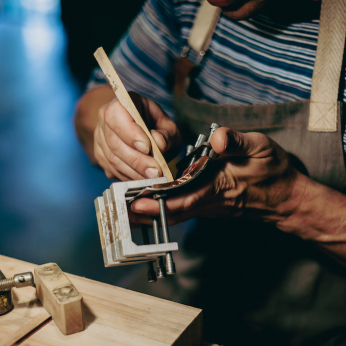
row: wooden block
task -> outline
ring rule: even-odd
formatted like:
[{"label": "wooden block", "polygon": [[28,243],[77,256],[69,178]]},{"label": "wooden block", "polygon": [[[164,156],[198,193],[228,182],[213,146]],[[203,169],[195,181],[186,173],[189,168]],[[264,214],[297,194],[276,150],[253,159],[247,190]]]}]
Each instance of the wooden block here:
[{"label": "wooden block", "polygon": [[171,172],[161,152],[153,138],[141,116],[135,106],[131,98],[127,92],[124,86],[110,61],[107,56],[102,47],[99,47],[94,54],[94,55],[100,66],[111,86],[117,98],[121,104],[129,113],[133,118],[138,125],[142,128],[148,137],[151,143],[153,156],[160,166],[162,170],[163,176],[165,176],[168,183],[174,180]]},{"label": "wooden block", "polygon": [[63,334],[68,335],[82,331],[84,327],[82,309],[82,296],[56,263],[49,263],[35,268],[35,280],[37,295],[45,309],[51,314],[53,319]]}]

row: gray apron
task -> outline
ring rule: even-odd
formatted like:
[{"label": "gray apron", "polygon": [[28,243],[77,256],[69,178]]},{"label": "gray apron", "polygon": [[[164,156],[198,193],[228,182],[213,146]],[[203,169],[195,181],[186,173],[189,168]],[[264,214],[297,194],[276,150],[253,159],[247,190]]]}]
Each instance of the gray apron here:
[{"label": "gray apron", "polygon": [[[257,345],[274,346],[297,345],[346,345],[346,268],[322,252],[313,244],[276,229],[274,225],[242,218],[199,218],[193,230],[188,233],[178,254],[174,255],[178,274],[149,287],[142,278],[141,284],[129,285],[140,291],[198,307],[203,309],[205,340],[225,345]],[[211,104],[194,99],[190,95],[193,91],[193,83],[188,87],[179,97],[175,97],[175,108],[186,142],[190,144],[199,133],[207,134],[212,121],[241,132],[254,131],[266,134],[286,150],[297,169],[316,181],[340,191],[346,191],[346,178],[342,140],[344,126],[342,112],[342,104],[338,102],[336,128],[328,132],[313,132],[308,130],[312,100],[275,104],[244,106],[228,106]],[[190,69],[186,67],[183,75]]]},{"label": "gray apron", "polygon": [[[212,219],[204,218],[198,220],[196,228],[185,240],[182,251],[189,257],[195,256],[203,259],[198,268],[192,267],[180,274],[198,283],[198,289],[184,302],[204,309],[205,339],[224,344],[241,345],[323,345],[328,341],[346,332],[346,269],[324,254],[312,244],[278,230],[272,225],[240,218],[224,219]],[[257,131],[265,134],[274,140],[290,154],[292,163],[301,171],[316,181],[344,192],[346,185],[341,121],[338,122],[338,131],[330,133],[308,132],[309,100],[288,103],[248,106],[227,106],[208,104],[192,99],[186,92],[182,98],[176,98],[175,102],[180,121],[180,128],[195,130],[194,134],[207,133],[211,122],[215,122],[238,131]]]}]

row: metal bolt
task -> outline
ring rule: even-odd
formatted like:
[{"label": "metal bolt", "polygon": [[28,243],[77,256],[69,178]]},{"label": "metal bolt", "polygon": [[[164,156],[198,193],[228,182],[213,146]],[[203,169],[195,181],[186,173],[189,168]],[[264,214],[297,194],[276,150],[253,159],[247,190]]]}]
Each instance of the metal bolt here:
[{"label": "metal bolt", "polygon": [[148,282],[153,283],[157,281],[156,277],[156,273],[153,266],[153,262],[151,261],[149,262],[147,262],[147,274]]},{"label": "metal bolt", "polygon": [[[153,263],[154,262],[150,261],[148,262],[147,263],[147,277],[149,282],[152,283],[157,281],[156,277],[156,273],[154,269]],[[141,226],[143,241],[145,245],[150,244],[148,230],[147,225],[142,224]]]},{"label": "metal bolt", "polygon": [[[207,140],[207,136],[206,136],[203,134],[199,134],[199,135],[195,144],[194,149],[195,149],[201,145],[201,144]],[[189,164],[188,167],[192,165],[197,159],[197,155],[195,155],[197,154],[193,155],[192,159],[191,159]]]},{"label": "metal bolt", "polygon": [[210,127],[210,133],[207,141],[210,142],[212,134],[213,134],[216,129],[220,128],[220,125],[216,123],[212,123]]},{"label": "metal bolt", "polygon": [[[157,258],[157,278],[160,279],[167,277],[166,276],[166,272],[163,263],[163,257],[161,256]],[[153,224],[154,238],[155,244],[159,244],[160,242],[160,237],[159,230],[158,221],[157,217],[154,217],[153,220]]]},{"label": "metal bolt", "polygon": [[194,150],[194,146],[192,145],[187,145],[186,148],[186,156],[187,156]]},{"label": "metal bolt", "polygon": [[207,140],[207,136],[203,134],[199,134],[199,135],[196,142],[194,147],[195,149],[201,145],[201,144]]},{"label": "metal bolt", "polygon": [[[164,195],[155,195],[153,198],[158,199],[160,211],[160,216],[162,229],[163,239],[164,243],[168,243],[170,242],[169,238],[168,227],[166,216],[165,205],[165,199],[162,197],[167,197]],[[175,265],[173,259],[172,253],[168,252],[167,254],[166,252],[166,273],[169,275],[175,274],[176,270],[175,269]]]},{"label": "metal bolt", "polygon": [[24,273],[15,275],[11,278],[0,280],[0,291],[6,291],[12,288],[13,287],[19,288],[29,286],[35,286],[32,272],[28,272]]},{"label": "metal bolt", "polygon": [[[207,141],[209,144],[212,136],[212,135],[215,131],[217,129],[221,126],[216,123],[212,123],[210,127],[210,132],[209,136],[207,140]],[[208,155],[208,154],[210,150],[210,149],[211,148],[208,147],[204,148],[202,153],[201,156],[203,156]]]}]

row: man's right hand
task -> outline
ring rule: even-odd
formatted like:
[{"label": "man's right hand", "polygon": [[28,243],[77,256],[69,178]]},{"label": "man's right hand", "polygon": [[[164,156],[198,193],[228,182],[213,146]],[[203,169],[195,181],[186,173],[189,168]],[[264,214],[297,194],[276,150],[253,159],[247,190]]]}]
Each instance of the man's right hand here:
[{"label": "man's right hand", "polygon": [[[140,126],[136,124],[132,117],[120,103],[116,99],[98,108],[97,121],[93,138],[94,145],[93,156],[93,161],[101,166],[104,170],[108,178],[115,179],[119,179],[123,181],[145,179],[158,177],[162,175],[160,167],[151,155],[151,144],[149,139]],[[175,123],[166,116],[159,106],[152,101],[144,98],[135,93],[131,93],[131,97],[136,106],[146,123],[154,139],[162,153],[168,155],[171,159],[180,151],[181,139],[179,131]]]}]

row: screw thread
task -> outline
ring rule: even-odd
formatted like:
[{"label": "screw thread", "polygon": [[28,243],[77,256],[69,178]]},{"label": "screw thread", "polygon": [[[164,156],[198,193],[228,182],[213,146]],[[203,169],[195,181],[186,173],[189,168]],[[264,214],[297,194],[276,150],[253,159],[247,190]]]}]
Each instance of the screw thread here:
[{"label": "screw thread", "polygon": [[7,291],[11,289],[13,287],[15,287],[15,282],[13,276],[12,278],[8,278],[6,279],[0,280],[0,291]]}]

